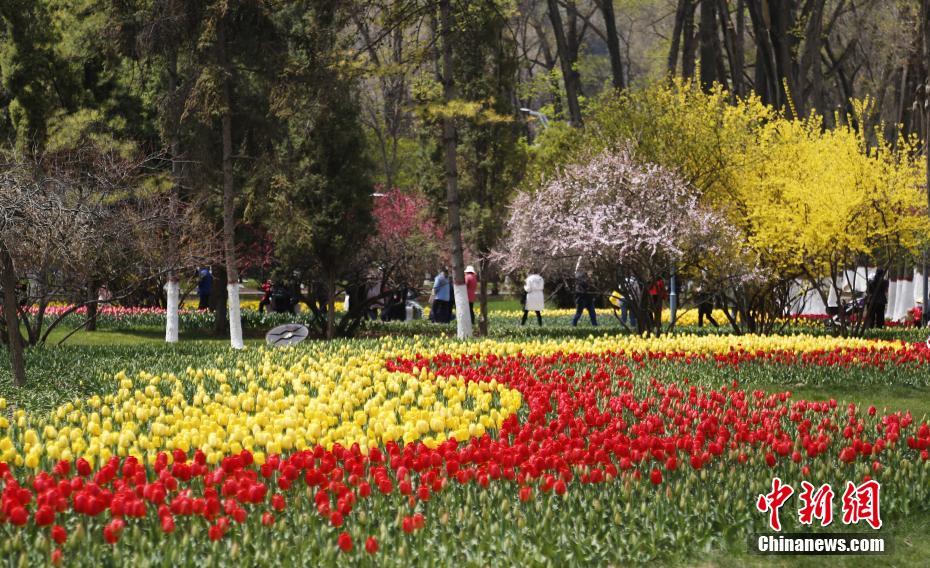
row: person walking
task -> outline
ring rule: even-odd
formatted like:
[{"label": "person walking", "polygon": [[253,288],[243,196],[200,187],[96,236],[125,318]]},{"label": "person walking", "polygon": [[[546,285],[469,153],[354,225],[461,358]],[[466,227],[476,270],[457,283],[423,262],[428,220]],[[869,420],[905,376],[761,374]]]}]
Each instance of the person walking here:
[{"label": "person walking", "polygon": [[572,321],[572,326],[576,327],[584,311],[587,310],[589,315],[592,326],[598,326],[597,321],[594,303],[594,296],[589,276],[586,272],[580,271],[576,273],[575,288],[575,294],[576,312]]},{"label": "person walking", "polygon": [[474,267],[472,265],[468,265],[465,270],[465,285],[466,285],[471,321],[473,328],[476,324],[474,306],[477,295],[477,290],[479,283]]},{"label": "person walking", "polygon": [[381,297],[382,293],[382,281],[379,274],[373,274],[368,281],[366,291],[366,300],[369,304],[368,309],[368,318],[373,321],[378,320],[379,310],[383,311],[384,307],[384,302]]},{"label": "person walking", "polygon": [[525,325],[530,311],[535,312],[538,324],[541,328],[542,322],[541,312],[544,308],[544,280],[539,274],[529,274],[525,280],[524,289],[524,298],[523,313],[521,322],[521,326]]},{"label": "person walking", "polygon": [[451,284],[448,278],[446,269],[442,268],[435,278],[433,286],[433,292],[434,300],[431,309],[432,312],[431,317],[435,323],[445,324],[451,322]]},{"label": "person walking", "polygon": [[885,315],[888,299],[888,291],[889,285],[888,280],[885,276],[886,272],[884,268],[878,268],[874,276],[868,283],[867,288],[868,308],[867,327],[874,328],[884,328]]},{"label": "person walking", "polygon": [[623,325],[628,325],[633,328],[638,327],[636,312],[636,308],[641,289],[636,279],[632,277],[626,278],[625,286],[618,290],[620,294],[620,303],[621,313],[620,320]]},{"label": "person walking", "polygon": [[662,316],[663,302],[668,296],[666,290],[664,281],[662,278],[658,278],[648,290],[648,293],[650,298],[654,321],[656,328],[660,328],[662,323]]},{"label": "person walking", "polygon": [[111,301],[113,296],[107,285],[103,283],[98,290],[98,303],[105,304]]},{"label": "person walking", "polygon": [[258,309],[258,313],[264,313],[265,309],[270,306],[271,300],[272,283],[270,279],[267,279],[262,283],[261,288],[263,295],[259,302]]},{"label": "person walking", "polygon": [[199,301],[198,310],[206,310],[210,308],[210,299],[213,283],[213,276],[208,266],[200,269],[199,273],[198,290]]},{"label": "person walking", "polygon": [[712,315],[714,306],[714,300],[713,295],[709,293],[705,290],[702,284],[697,290],[696,298],[698,311],[698,328],[703,327],[703,321],[706,316],[708,322],[716,328],[719,328],[719,324],[715,320]]}]

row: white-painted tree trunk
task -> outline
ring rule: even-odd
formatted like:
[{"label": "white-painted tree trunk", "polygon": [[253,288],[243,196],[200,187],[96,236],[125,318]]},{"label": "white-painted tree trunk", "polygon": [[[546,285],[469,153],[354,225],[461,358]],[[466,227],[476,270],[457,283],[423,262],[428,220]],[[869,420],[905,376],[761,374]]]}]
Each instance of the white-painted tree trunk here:
[{"label": "white-painted tree trunk", "polygon": [[895,311],[897,296],[897,280],[891,280],[889,284],[888,299],[888,303],[886,309],[885,319],[894,321],[895,317]]},{"label": "white-painted tree trunk", "polygon": [[244,347],[242,332],[240,300],[239,295],[239,287],[238,283],[227,284],[230,337],[231,345],[233,349],[243,349]]},{"label": "white-painted tree trunk", "polygon": [[168,343],[178,343],[179,321],[180,286],[177,280],[169,279],[165,286],[167,295],[166,328],[165,341]]},{"label": "white-painted tree trunk", "polygon": [[464,284],[455,284],[453,288],[454,292],[454,298],[456,309],[457,331],[457,337],[460,339],[467,339],[472,337],[472,327],[473,323],[471,319],[468,300],[467,286]]},{"label": "white-painted tree trunk", "polygon": [[909,313],[915,306],[914,299],[914,284],[913,280],[903,280],[900,310],[900,320],[907,320]]},{"label": "white-painted tree trunk", "polygon": [[914,270],[914,278],[912,281],[914,284],[914,305],[923,304],[924,302],[924,275],[917,271],[916,267]]}]

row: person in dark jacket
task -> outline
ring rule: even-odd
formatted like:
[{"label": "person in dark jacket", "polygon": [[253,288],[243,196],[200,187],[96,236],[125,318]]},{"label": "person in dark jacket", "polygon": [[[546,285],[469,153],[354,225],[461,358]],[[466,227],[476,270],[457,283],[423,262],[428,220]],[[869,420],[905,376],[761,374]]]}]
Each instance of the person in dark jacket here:
[{"label": "person in dark jacket", "polygon": [[294,313],[294,304],[292,296],[290,292],[282,282],[278,281],[272,285],[270,293],[270,304],[271,310],[275,313]]},{"label": "person in dark jacket", "polygon": [[259,313],[264,313],[266,307],[270,306],[271,301],[271,297],[272,285],[271,280],[266,280],[261,286],[262,291],[263,295],[259,303],[258,310]]},{"label": "person in dark jacket", "polygon": [[589,315],[592,326],[598,326],[597,321],[594,300],[594,292],[591,285],[589,276],[586,272],[580,271],[576,273],[575,286],[575,294],[576,312],[572,321],[572,326],[576,327],[584,311],[587,310]]},{"label": "person in dark jacket", "polygon": [[867,286],[867,299],[868,313],[867,326],[874,328],[884,328],[885,313],[887,305],[889,284],[888,280],[885,276],[887,272],[882,268],[878,268],[874,276],[869,282]]},{"label": "person in dark jacket", "polygon": [[200,268],[199,274],[198,289],[199,302],[198,309],[201,310],[205,310],[210,308],[210,300],[213,284],[213,276],[209,268]]},{"label": "person in dark jacket", "polygon": [[696,299],[698,311],[698,327],[703,327],[703,321],[705,317],[711,325],[719,329],[719,325],[713,317],[714,301],[714,296],[705,289],[703,285],[697,289]]}]

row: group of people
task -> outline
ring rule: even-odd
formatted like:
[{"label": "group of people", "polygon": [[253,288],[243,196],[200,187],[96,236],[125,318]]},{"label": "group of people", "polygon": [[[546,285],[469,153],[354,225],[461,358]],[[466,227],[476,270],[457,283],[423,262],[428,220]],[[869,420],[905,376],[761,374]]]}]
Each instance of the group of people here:
[{"label": "group of people", "polygon": [[[439,271],[433,282],[433,286],[430,301],[430,321],[443,324],[448,323],[452,320],[454,308],[454,283],[447,270],[444,266]],[[469,311],[472,323],[475,324],[474,303],[476,301],[479,282],[474,266],[470,265],[464,269],[464,279],[469,307]]]},{"label": "group of people", "polygon": [[[866,328],[883,328],[885,324],[885,316],[888,303],[889,283],[886,270],[879,267],[867,282],[863,298],[861,292],[849,289],[848,284],[838,291],[833,285],[829,286],[827,298],[826,312],[831,321],[838,322],[842,316],[846,318],[863,317]],[[848,301],[843,300],[839,296],[848,293],[852,298]]]},{"label": "group of people", "polygon": [[294,314],[298,305],[292,294],[282,282],[267,280],[261,285],[263,295],[259,303],[258,309],[259,313],[264,313],[267,308],[272,312],[277,313],[289,313]]},{"label": "group of people", "polygon": [[[449,277],[447,269],[442,268],[434,279],[430,303],[431,307],[430,320],[436,323],[449,323],[453,318],[454,301],[453,280]],[[539,326],[542,326],[542,313],[545,301],[544,292],[545,283],[543,278],[538,274],[533,273],[528,275],[524,283],[520,301],[523,311],[521,324],[525,326],[530,312],[534,312]],[[466,288],[470,316],[473,325],[475,321],[474,304],[476,300],[479,281],[477,274],[473,266],[469,265],[465,269],[464,283]]]}]

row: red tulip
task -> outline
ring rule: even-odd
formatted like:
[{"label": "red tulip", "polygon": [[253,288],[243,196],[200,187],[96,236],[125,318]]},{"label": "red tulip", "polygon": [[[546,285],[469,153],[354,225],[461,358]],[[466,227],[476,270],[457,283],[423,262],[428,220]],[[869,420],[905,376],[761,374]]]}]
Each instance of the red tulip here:
[{"label": "red tulip", "polygon": [[370,554],[375,554],[378,550],[379,547],[378,542],[375,537],[371,536],[366,539],[365,546],[365,550]]},{"label": "red tulip", "polygon": [[21,526],[25,525],[28,521],[28,512],[23,507],[15,506],[8,515],[10,523],[16,526]]},{"label": "red tulip", "polygon": [[353,549],[353,544],[351,536],[348,533],[344,532],[338,536],[337,542],[340,549],[344,552],[349,552]]},{"label": "red tulip", "polygon": [[76,467],[78,474],[82,477],[86,477],[90,475],[92,471],[90,464],[83,458],[78,458],[76,461]]},{"label": "red tulip", "polygon": [[65,528],[59,525],[54,525],[51,530],[51,537],[53,541],[57,544],[61,545],[66,541],[68,536],[67,532]]},{"label": "red tulip", "polygon": [[50,525],[54,522],[55,514],[54,510],[50,507],[46,505],[41,505],[35,513],[34,521],[37,526],[46,526]]},{"label": "red tulip", "polygon": [[103,532],[105,541],[109,544],[115,544],[120,538],[122,531],[126,525],[122,519],[116,518],[106,525]]},{"label": "red tulip", "polygon": [[663,479],[662,473],[659,469],[655,468],[650,472],[650,482],[654,485],[658,485],[662,483]]}]

